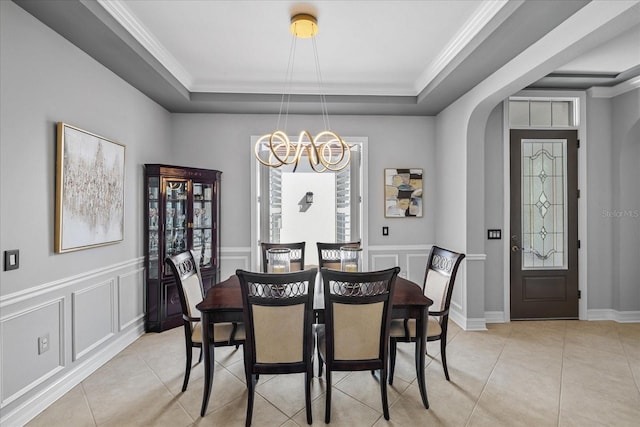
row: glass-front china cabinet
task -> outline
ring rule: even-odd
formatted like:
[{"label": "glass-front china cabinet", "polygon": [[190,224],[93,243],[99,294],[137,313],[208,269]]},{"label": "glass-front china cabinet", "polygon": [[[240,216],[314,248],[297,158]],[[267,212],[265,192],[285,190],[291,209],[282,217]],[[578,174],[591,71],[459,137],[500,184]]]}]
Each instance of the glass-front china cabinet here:
[{"label": "glass-front china cabinet", "polygon": [[188,250],[192,250],[199,264],[205,292],[219,280],[219,188],[221,175],[221,171],[154,164],[145,164],[145,216],[146,309],[145,330],[159,332],[182,324],[182,315],[178,293],[172,273],[164,261],[166,257]]}]

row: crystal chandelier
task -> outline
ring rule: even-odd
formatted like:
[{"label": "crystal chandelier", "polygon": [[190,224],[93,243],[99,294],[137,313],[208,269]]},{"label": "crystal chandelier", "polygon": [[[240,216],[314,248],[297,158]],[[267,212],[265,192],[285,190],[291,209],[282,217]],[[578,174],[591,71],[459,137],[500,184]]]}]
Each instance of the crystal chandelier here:
[{"label": "crystal chandelier", "polygon": [[[313,16],[308,14],[296,14],[291,19],[290,31],[293,34],[287,69],[287,81],[290,88],[293,61],[295,54],[296,38],[312,38],[316,74],[320,91],[320,103],[325,129],[314,136],[307,130],[300,131],[297,141],[290,141],[286,131],[280,130],[280,123],[286,96],[285,125],[286,126],[290,96],[283,91],[278,118],[277,130],[262,136],[256,141],[254,149],[256,159],[263,165],[276,168],[286,165],[294,165],[293,172],[295,172],[302,157],[306,156],[313,171],[318,172],[343,170],[349,164],[351,157],[351,147],[336,133],[330,129],[326,99],[322,89],[322,83],[316,41],[314,37],[318,31],[317,19]],[[265,145],[268,150],[262,150]]]}]

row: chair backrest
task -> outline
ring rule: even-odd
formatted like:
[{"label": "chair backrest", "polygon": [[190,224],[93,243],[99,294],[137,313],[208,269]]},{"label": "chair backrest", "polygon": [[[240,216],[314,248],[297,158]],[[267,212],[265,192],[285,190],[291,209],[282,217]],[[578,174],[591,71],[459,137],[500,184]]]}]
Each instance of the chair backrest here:
[{"label": "chair backrest", "polygon": [[267,265],[268,261],[267,253],[268,249],[277,248],[287,248],[291,250],[290,255],[290,271],[299,271],[304,269],[305,253],[305,248],[306,242],[298,242],[294,243],[261,243],[262,255],[262,269],[265,274],[269,270]]},{"label": "chair backrest", "polygon": [[250,272],[238,269],[236,273],[239,278],[243,301],[243,311],[246,334],[245,349],[250,359],[244,359],[253,372],[256,364],[263,366],[281,364],[299,364],[298,373],[304,363],[311,363],[313,348],[313,301],[315,281],[317,270],[313,269],[295,272],[273,274]]},{"label": "chair backrest", "polygon": [[186,251],[176,255],[167,257],[166,262],[173,273],[178,291],[183,315],[191,319],[200,317],[200,312],[195,306],[202,301],[204,297],[204,290],[197,261],[196,261],[192,251]]},{"label": "chair backrest", "polygon": [[319,268],[328,268],[340,270],[341,268],[341,258],[340,247],[353,247],[360,248],[360,241],[355,242],[337,243],[327,243],[317,242]]},{"label": "chair backrest", "polygon": [[423,285],[423,294],[432,300],[433,304],[430,310],[430,314],[438,313],[441,315],[448,315],[451,299],[453,287],[458,268],[465,255],[461,253],[454,252],[437,246],[433,246],[430,252],[427,263]]},{"label": "chair backrest", "polygon": [[395,287],[395,280],[400,270],[397,266],[386,270],[371,272],[344,272],[322,267],[321,272],[324,284],[326,355],[329,363],[353,364],[353,369],[368,369],[367,360],[385,364],[388,348],[389,328],[391,317],[392,300]]}]

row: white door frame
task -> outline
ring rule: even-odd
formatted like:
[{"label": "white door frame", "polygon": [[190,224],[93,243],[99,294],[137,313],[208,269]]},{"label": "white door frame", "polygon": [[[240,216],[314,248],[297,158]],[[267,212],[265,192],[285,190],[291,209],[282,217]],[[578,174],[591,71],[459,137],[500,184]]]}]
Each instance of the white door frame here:
[{"label": "white door frame", "polygon": [[[259,245],[260,236],[259,232],[260,228],[260,199],[259,188],[260,173],[259,168],[263,166],[257,160],[253,154],[255,144],[260,136],[252,136],[250,150],[251,154],[251,164],[250,168],[251,174],[251,205],[251,269],[255,271],[259,270],[261,255]],[[363,249],[363,268],[368,269],[368,193],[368,137],[342,137],[347,144],[358,144],[361,150],[360,187],[360,196],[361,200],[359,212],[360,218],[360,229],[361,242]]]}]

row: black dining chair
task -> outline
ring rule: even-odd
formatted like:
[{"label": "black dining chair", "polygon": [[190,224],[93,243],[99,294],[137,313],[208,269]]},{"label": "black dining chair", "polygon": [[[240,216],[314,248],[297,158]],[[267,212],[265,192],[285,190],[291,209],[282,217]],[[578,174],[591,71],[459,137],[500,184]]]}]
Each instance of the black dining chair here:
[{"label": "black dining chair", "polygon": [[305,269],[305,250],[306,242],[284,243],[269,243],[261,242],[262,262],[262,269],[265,274],[268,270],[268,261],[267,250],[274,248],[283,248],[290,249],[290,271],[299,271]]},{"label": "black dining chair", "polygon": [[[181,306],[185,336],[186,354],[186,364],[182,390],[186,392],[192,364],[192,354],[193,348],[200,348],[199,363],[202,359],[202,325],[199,311],[195,306],[204,299],[204,290],[198,264],[192,251],[186,251],[179,254],[167,257],[166,262],[173,273],[178,291]],[[214,331],[213,335],[215,340],[214,346],[228,346],[232,345],[238,347],[245,341],[245,331],[243,323],[229,322],[217,323],[213,325]]]},{"label": "black dining chair", "polygon": [[244,356],[246,379],[248,394],[246,425],[251,426],[255,389],[260,374],[276,374],[305,373],[305,402],[307,423],[312,424],[311,395],[311,383],[313,376],[313,327],[314,317],[313,306],[315,282],[317,269],[285,273],[259,273],[237,270],[243,301],[243,315],[246,332],[246,339],[244,347]]},{"label": "black dining chair", "polygon": [[[351,247],[360,248],[361,244],[360,241],[353,241],[355,242],[334,243],[318,242],[316,243],[318,252],[318,268],[329,268],[339,270],[341,270],[341,254],[340,247]],[[316,344],[318,359],[318,377],[322,376],[323,366],[319,351],[319,345]]]},{"label": "black dining chair", "polygon": [[325,268],[321,269],[324,293],[324,309],[325,323],[317,328],[318,340],[321,357],[326,367],[326,396],[325,423],[329,423],[331,413],[332,371],[345,371],[380,370],[379,380],[384,418],[390,420],[387,393],[387,376],[389,332],[391,317],[392,301],[396,278],[400,270],[397,266],[386,270],[371,272],[345,272]]},{"label": "black dining chair", "polygon": [[[447,335],[449,312],[453,288],[457,272],[460,264],[465,257],[464,254],[451,251],[434,245],[429,253],[423,286],[423,294],[433,301],[433,310],[429,310],[426,330],[427,342],[440,340],[441,357],[446,380],[450,380],[447,364],[446,353]],[[390,339],[390,361],[389,384],[393,384],[393,380],[398,342],[415,342],[416,336],[416,326],[415,319],[394,319],[391,324]]]},{"label": "black dining chair", "polygon": [[323,267],[341,270],[341,256],[340,247],[351,247],[360,248],[360,241],[354,241],[356,242],[332,243],[317,242],[319,268],[323,268]]}]

